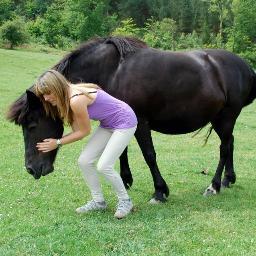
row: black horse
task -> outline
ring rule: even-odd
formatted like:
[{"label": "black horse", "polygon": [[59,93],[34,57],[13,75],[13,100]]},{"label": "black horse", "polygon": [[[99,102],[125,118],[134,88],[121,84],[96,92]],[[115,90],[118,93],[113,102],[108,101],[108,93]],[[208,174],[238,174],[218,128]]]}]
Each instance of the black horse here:
[{"label": "black horse", "polygon": [[[99,85],[110,94],[128,103],[135,111],[139,121],[135,135],[144,157],[151,171],[155,189],[154,198],[163,202],[169,194],[168,188],[158,169],[155,152],[151,136],[151,129],[166,134],[185,134],[199,129],[210,123],[221,140],[219,163],[211,184],[206,191],[206,194],[214,194],[220,191],[222,173],[225,166],[225,171],[222,186],[228,186],[236,181],[233,163],[233,129],[237,118],[243,107],[251,103],[256,97],[256,76],[253,70],[239,57],[229,52],[222,50],[207,50],[180,52],[161,51],[147,47],[143,42],[131,38],[112,37],[95,39],[86,43],[66,56],[57,64],[53,68],[59,71],[69,80],[74,83],[79,82],[91,82]],[[26,161],[28,170],[37,178],[53,170],[53,163],[56,152],[49,153],[43,155],[35,150],[35,143],[47,137],[58,137],[63,132],[61,123],[46,117],[38,103],[36,105],[40,111],[40,115],[32,115],[28,105],[33,105],[28,102],[39,100],[30,92],[26,93],[10,109],[9,116],[10,120],[22,125],[23,129],[26,147],[26,157],[32,160]],[[127,187],[132,185],[132,177],[129,167],[126,149],[120,158],[121,176]],[[44,121],[55,128],[42,128]],[[37,162],[32,159],[37,157]],[[30,121],[31,117],[35,121]]]}]

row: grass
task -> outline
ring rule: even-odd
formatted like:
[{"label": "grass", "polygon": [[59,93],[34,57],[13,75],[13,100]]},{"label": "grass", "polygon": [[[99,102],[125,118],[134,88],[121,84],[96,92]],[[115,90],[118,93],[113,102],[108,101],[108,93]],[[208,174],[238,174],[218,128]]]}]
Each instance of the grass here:
[{"label": "grass", "polygon": [[[89,197],[89,192],[84,183],[77,165],[77,158],[86,140],[63,147],[56,160],[54,173],[35,181],[24,169],[24,148],[21,128],[6,121],[4,115],[8,105],[24,92],[42,72],[53,65],[61,58],[59,54],[51,54],[4,50],[0,50],[0,119],[1,123],[0,134],[1,147],[0,178],[0,255],[158,255],[255,255],[256,183],[256,168],[255,103],[244,109],[236,124],[235,133],[235,152],[234,157],[237,176],[237,183],[229,189],[224,190],[217,196],[205,198],[201,194],[209,184],[217,166],[219,141],[213,132],[206,146],[202,147],[206,129],[193,139],[191,134],[179,136],[168,136],[154,132],[153,136],[160,170],[170,188],[170,196],[167,203],[158,205],[149,205],[148,201],[153,191],[153,182],[148,168],[134,139],[129,149],[129,159],[135,182],[129,193],[135,205],[135,212],[121,222],[113,218],[116,201],[115,196],[109,184],[102,180],[104,193],[109,205],[108,211],[101,213],[96,213],[79,216],[73,210],[84,203]],[[205,168],[209,170],[209,175],[199,174]]]}]

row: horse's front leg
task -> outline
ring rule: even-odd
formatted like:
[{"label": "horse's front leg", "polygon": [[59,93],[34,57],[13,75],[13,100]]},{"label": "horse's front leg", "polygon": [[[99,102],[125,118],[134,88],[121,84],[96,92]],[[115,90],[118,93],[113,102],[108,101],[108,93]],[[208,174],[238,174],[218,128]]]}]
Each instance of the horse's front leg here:
[{"label": "horse's front leg", "polygon": [[120,159],[120,175],[126,188],[128,188],[132,186],[133,182],[133,180],[129,165],[128,158],[128,148],[127,146],[121,155],[119,159]]},{"label": "horse's front leg", "polygon": [[139,121],[137,129],[135,133],[135,136],[142,152],[145,160],[150,169],[153,179],[154,183],[155,191],[151,200],[152,203],[159,201],[164,202],[169,195],[169,189],[165,181],[162,177],[158,168],[156,160],[156,155],[153,144],[150,128],[148,124],[147,120],[141,119],[139,119]]}]

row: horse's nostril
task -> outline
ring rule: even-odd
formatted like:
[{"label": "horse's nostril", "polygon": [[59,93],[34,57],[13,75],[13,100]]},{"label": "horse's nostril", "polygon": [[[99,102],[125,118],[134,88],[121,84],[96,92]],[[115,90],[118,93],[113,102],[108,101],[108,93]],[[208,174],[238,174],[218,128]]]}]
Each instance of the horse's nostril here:
[{"label": "horse's nostril", "polygon": [[32,175],[34,175],[34,173],[33,169],[28,167],[27,170],[28,173]]}]

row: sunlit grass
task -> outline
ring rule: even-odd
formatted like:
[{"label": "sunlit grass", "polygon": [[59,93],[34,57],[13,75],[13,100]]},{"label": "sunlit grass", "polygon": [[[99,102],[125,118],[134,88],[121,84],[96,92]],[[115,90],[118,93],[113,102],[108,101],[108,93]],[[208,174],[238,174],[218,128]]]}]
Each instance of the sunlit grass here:
[{"label": "sunlit grass", "polygon": [[[168,136],[153,132],[159,167],[170,189],[170,196],[167,203],[158,205],[149,205],[148,201],[153,193],[153,184],[150,172],[134,139],[129,149],[129,160],[135,182],[129,193],[135,205],[135,212],[121,222],[113,218],[116,200],[110,185],[103,181],[103,189],[110,208],[105,212],[79,216],[75,214],[74,209],[84,203],[89,197],[89,192],[84,183],[77,164],[77,159],[86,140],[63,147],[56,160],[55,172],[36,181],[24,171],[24,148],[21,128],[5,121],[4,114],[8,105],[13,101],[33,83],[36,77],[59,60],[61,56],[29,52],[0,50],[0,114],[1,128],[0,139],[1,143],[0,180],[0,255],[215,255],[255,255],[256,179],[256,170],[255,149],[256,141],[255,104],[245,108],[238,120],[235,130],[235,165],[237,176],[237,183],[216,197],[204,198],[201,194],[209,184],[217,166],[219,151],[219,141],[215,133],[212,134],[206,146],[202,147],[206,129],[192,139],[192,134],[177,136]],[[209,174],[203,176],[200,172],[204,169],[209,170]]]}]

